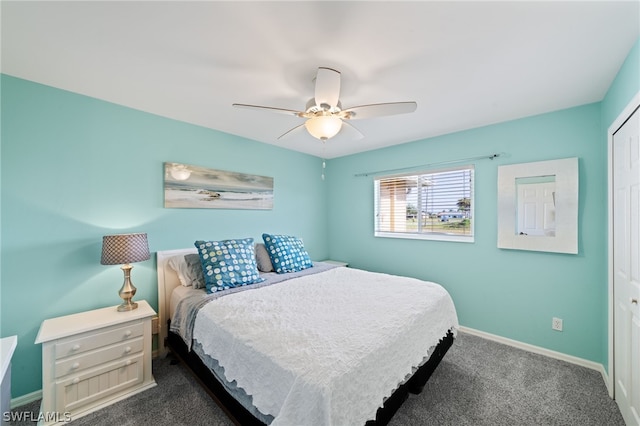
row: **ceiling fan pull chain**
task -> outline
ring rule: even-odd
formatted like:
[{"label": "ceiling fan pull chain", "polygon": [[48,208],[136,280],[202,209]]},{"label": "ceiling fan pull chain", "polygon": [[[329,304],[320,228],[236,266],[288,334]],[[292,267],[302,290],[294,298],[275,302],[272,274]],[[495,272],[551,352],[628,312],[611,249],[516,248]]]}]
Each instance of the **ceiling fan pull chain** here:
[{"label": "ceiling fan pull chain", "polygon": [[325,157],[326,145],[326,141],[323,140],[322,142],[323,146],[323,150],[322,167],[322,171],[321,178],[324,182],[325,178],[325,174],[326,164]]}]

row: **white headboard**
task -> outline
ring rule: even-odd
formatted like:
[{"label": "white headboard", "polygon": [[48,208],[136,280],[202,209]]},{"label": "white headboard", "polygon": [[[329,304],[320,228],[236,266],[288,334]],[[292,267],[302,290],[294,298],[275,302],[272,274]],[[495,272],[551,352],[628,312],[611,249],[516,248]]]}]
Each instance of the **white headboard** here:
[{"label": "white headboard", "polygon": [[165,344],[165,340],[168,335],[168,322],[170,313],[170,299],[173,289],[181,285],[177,275],[173,269],[168,264],[168,259],[177,255],[184,255],[193,253],[197,253],[197,249],[193,246],[192,248],[163,251],[157,251],[157,267],[158,289],[158,308],[159,328],[158,351],[159,356],[164,356],[167,351]]}]

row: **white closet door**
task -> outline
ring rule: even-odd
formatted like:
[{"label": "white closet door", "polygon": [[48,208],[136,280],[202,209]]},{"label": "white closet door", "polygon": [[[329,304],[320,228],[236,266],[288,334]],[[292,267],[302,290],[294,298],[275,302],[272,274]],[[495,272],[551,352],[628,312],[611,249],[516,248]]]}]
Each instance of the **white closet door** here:
[{"label": "white closet door", "polygon": [[613,136],[612,152],[613,156],[613,273],[614,301],[614,369],[615,397],[627,425],[640,425],[640,235],[640,113],[637,108],[632,115]]}]

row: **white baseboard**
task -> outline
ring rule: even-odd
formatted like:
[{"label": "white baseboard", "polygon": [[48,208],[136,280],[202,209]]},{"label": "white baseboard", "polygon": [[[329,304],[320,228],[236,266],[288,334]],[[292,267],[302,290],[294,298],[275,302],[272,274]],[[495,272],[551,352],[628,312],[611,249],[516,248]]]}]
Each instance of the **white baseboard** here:
[{"label": "white baseboard", "polygon": [[28,394],[18,397],[11,399],[11,409],[13,409],[27,404],[42,398],[42,390],[38,390]]},{"label": "white baseboard", "polygon": [[612,395],[609,385],[608,375],[603,365],[599,363],[587,360],[537,346],[521,342],[471,328],[460,326],[459,330],[463,332],[481,337],[490,340],[530,352],[535,353],[581,366],[600,372],[610,395]]}]

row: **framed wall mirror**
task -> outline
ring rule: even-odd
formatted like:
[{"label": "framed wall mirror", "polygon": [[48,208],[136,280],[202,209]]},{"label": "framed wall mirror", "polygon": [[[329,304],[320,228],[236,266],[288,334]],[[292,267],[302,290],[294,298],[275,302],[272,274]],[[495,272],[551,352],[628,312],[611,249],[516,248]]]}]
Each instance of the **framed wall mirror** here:
[{"label": "framed wall mirror", "polygon": [[498,171],[498,248],[578,254],[578,200],[579,186],[578,157],[564,159],[499,166]]}]

